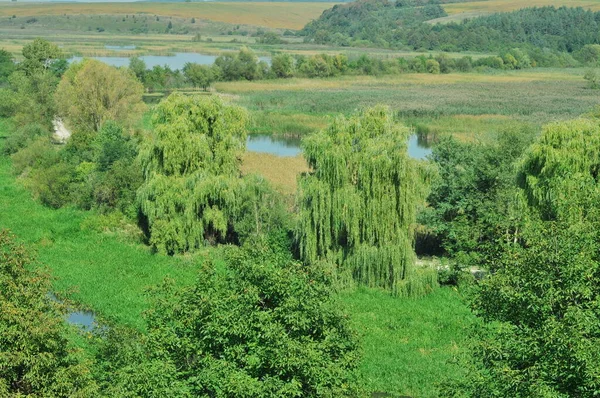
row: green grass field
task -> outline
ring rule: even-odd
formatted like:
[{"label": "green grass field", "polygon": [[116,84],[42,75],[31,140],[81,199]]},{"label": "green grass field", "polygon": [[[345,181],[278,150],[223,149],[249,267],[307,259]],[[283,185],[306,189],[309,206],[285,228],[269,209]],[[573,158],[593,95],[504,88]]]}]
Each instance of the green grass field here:
[{"label": "green grass field", "polygon": [[[34,201],[12,173],[10,159],[0,155],[0,228],[8,228],[36,254],[40,262],[48,267],[55,278],[54,285],[57,291],[66,292],[69,297],[96,312],[101,318],[144,330],[142,312],[148,308],[144,293],[147,286],[157,285],[167,276],[175,279],[179,286],[193,283],[198,265],[206,255],[219,259],[219,249],[211,249],[194,256],[169,257],[153,254],[144,246],[124,238],[117,233],[84,226],[99,224],[97,214],[71,209],[49,209]],[[423,397],[435,397],[435,383],[447,377],[459,377],[460,369],[452,363],[458,349],[466,343],[468,327],[475,321],[459,294],[451,289],[443,288],[424,298],[416,300],[394,298],[382,291],[367,289],[343,292],[341,298],[361,339],[363,358],[360,369],[365,384],[370,390]],[[6,120],[0,119],[0,148],[4,139],[10,132],[11,126]],[[88,343],[74,335],[74,343],[89,349]]]}]

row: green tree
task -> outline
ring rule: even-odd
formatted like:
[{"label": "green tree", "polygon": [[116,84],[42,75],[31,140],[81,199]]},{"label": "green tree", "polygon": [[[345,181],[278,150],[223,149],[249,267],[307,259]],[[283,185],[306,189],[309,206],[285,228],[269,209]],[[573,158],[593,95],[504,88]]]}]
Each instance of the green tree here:
[{"label": "green tree", "polygon": [[279,78],[291,78],[294,74],[294,60],[292,56],[288,54],[279,54],[272,57],[271,69],[274,74]]},{"label": "green tree", "polygon": [[67,119],[72,127],[80,131],[92,131],[97,132],[106,120],[112,120],[122,124],[129,125],[139,119],[145,107],[142,101],[143,87],[130,70],[114,68],[96,60],[85,60],[80,63],[72,64],[63,77],[56,92],[56,101],[60,115]]},{"label": "green tree", "polygon": [[433,59],[428,59],[426,62],[426,69],[428,73],[433,74],[440,74],[440,66],[439,62]]},{"label": "green tree", "polygon": [[0,86],[8,82],[8,77],[15,71],[16,67],[11,54],[5,50],[0,49]]},{"label": "green tree", "polygon": [[599,207],[594,201],[600,188],[597,179],[600,168],[600,126],[596,120],[578,119],[569,121],[554,123],[544,126],[541,136],[526,153],[519,167],[518,181],[526,196],[530,206],[538,211],[543,220],[558,220],[586,218],[589,212]]},{"label": "green tree", "polygon": [[147,217],[150,229],[150,243],[160,251],[170,253],[192,250],[201,246],[211,236],[215,239],[225,239],[233,216],[239,173],[240,157],[245,148],[247,113],[239,107],[228,105],[217,97],[188,97],[178,94],[172,94],[157,107],[153,116],[153,134],[142,145],[140,156],[146,181],[139,191],[138,196],[143,214]]},{"label": "green tree", "polygon": [[144,82],[145,80],[145,76],[147,67],[144,61],[141,59],[137,57],[132,57],[129,62],[129,69],[133,72],[140,82]]},{"label": "green tree", "polygon": [[216,79],[216,77],[213,68],[207,65],[201,65],[194,63],[186,63],[183,69],[183,72],[187,80],[195,87],[202,87],[205,92]]},{"label": "green tree", "polygon": [[[140,345],[129,344],[129,350],[111,349],[108,364],[113,380],[148,380],[147,384],[129,382],[124,389],[113,384],[112,388],[123,391],[146,391],[138,395],[159,396],[166,386],[179,388],[177,396],[188,397],[210,396],[219,397],[360,397],[356,374],[359,357],[357,339],[332,292],[331,280],[326,271],[318,266],[307,268],[289,260],[289,248],[279,248],[278,241],[252,241],[251,249],[230,249],[227,254],[227,267],[205,264],[193,286],[178,291],[168,281],[158,290],[151,293],[153,300],[152,310],[147,314],[148,340]],[[134,354],[141,348],[143,355]],[[130,351],[137,360],[132,361]]]},{"label": "green tree", "polygon": [[88,397],[97,395],[96,385],[91,376],[89,364],[83,361],[80,354],[71,346],[66,338],[67,329],[64,320],[64,308],[59,304],[51,300],[48,295],[52,288],[50,277],[41,270],[34,271],[30,270],[36,263],[22,246],[16,243],[14,237],[6,231],[0,231],[0,397]]},{"label": "green tree", "polygon": [[382,107],[376,107],[350,119],[339,118],[327,129],[306,138],[303,143],[305,155],[312,171],[299,180],[300,219],[296,234],[302,259],[308,263],[313,263],[322,258],[336,264],[339,279],[346,284],[354,280],[362,285],[384,287],[400,295],[421,295],[436,285],[435,272],[414,268],[414,227],[417,207],[423,203],[428,187],[429,171],[421,162],[411,159],[407,152],[408,129],[395,124],[389,111]]},{"label": "green tree", "polygon": [[577,59],[586,64],[598,65],[600,62],[600,44],[589,44],[584,46],[580,51],[579,50],[576,54]]},{"label": "green tree", "polygon": [[475,310],[485,322],[474,337],[468,360],[461,364],[467,371],[463,380],[446,385],[441,396],[446,397],[492,397],[539,398],[595,397],[600,387],[600,286],[600,259],[598,255],[599,226],[595,223],[578,222],[574,223],[538,222],[528,227],[518,245],[508,247],[499,261],[496,272],[482,282],[473,304]]},{"label": "green tree", "polygon": [[19,65],[19,69],[25,72],[29,76],[51,69],[54,62],[64,57],[63,53],[58,46],[46,40],[38,38],[32,42],[24,46],[22,52],[24,59]]},{"label": "green tree", "polygon": [[590,85],[590,88],[595,89],[596,89],[600,88],[600,70],[598,69],[587,69],[584,75],[584,79],[588,81]]},{"label": "green tree", "polygon": [[10,76],[9,80],[9,84],[12,91],[12,110],[16,123],[21,126],[29,124],[39,124],[50,130],[57,111],[54,96],[58,82],[58,78],[52,73],[48,71],[41,71],[28,75],[22,71],[17,71]]}]

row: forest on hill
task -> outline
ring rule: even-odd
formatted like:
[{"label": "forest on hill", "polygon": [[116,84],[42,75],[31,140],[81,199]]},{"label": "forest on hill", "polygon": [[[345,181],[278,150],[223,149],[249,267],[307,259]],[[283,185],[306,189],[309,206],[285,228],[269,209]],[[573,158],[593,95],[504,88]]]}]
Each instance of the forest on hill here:
[{"label": "forest on hill", "polygon": [[495,52],[515,47],[536,48],[572,53],[581,49],[585,44],[600,44],[599,24],[600,20],[600,12],[594,12],[581,8],[559,7],[536,7],[468,19],[460,23],[430,24],[425,22],[448,15],[439,4],[429,4],[419,7],[399,1],[394,3],[384,0],[360,0],[349,4],[337,5],[323,13],[320,18],[309,23],[301,32],[307,39],[316,43],[331,43],[343,46],[362,45],[390,48],[420,50]]}]

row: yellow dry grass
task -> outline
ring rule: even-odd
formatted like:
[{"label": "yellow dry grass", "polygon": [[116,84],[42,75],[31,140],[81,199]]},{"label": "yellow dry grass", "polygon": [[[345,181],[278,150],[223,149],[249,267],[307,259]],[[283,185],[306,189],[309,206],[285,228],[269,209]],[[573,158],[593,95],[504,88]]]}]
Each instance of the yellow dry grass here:
[{"label": "yellow dry grass", "polygon": [[251,3],[235,2],[155,3],[151,2],[117,3],[30,3],[16,4],[12,2],[0,4],[0,17],[9,17],[15,14],[17,17],[28,16],[69,15],[108,15],[141,14],[187,18],[192,18],[235,24],[262,26],[271,28],[292,29],[300,29],[311,20],[318,18],[324,10],[332,7],[336,3],[326,3],[312,2],[308,3],[288,2],[275,2],[271,3],[255,2]]},{"label": "yellow dry grass", "polygon": [[309,170],[308,165],[302,156],[292,157],[281,157],[270,154],[251,152],[246,152],[243,157],[242,166],[242,173],[246,175],[254,173],[261,175],[273,184],[275,188],[285,195],[293,195],[296,191],[298,175]]},{"label": "yellow dry grass", "polygon": [[527,7],[542,6],[552,6],[559,7],[563,6],[574,7],[581,7],[596,11],[600,10],[600,0],[529,0],[525,1],[521,0],[490,0],[486,1],[481,1],[465,3],[457,3],[445,5],[444,8],[449,15],[466,13],[473,14],[486,14],[498,12],[505,12],[520,9]]}]

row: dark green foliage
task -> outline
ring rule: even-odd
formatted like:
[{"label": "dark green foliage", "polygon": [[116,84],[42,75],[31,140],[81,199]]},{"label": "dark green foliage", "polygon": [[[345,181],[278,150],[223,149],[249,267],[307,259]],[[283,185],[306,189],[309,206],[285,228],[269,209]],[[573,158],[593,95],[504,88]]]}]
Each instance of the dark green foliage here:
[{"label": "dark green foliage", "polygon": [[323,13],[320,18],[307,24],[301,33],[316,43],[333,43],[344,39],[357,45],[364,44],[381,47],[451,51],[498,51],[513,47],[544,48],[562,52],[576,52],[588,44],[600,44],[600,38],[597,33],[599,29],[600,13],[587,11],[582,8],[553,7],[527,8],[508,13],[500,13],[471,19],[462,23],[430,24],[423,22],[445,16],[444,10],[437,3],[422,7],[411,4],[392,3],[384,0],[362,0],[344,5],[337,5]]},{"label": "dark green foliage", "polygon": [[28,269],[36,265],[25,249],[16,243],[14,237],[6,231],[0,231],[0,397],[89,397],[97,394],[96,386],[91,376],[89,365],[81,360],[66,338],[66,326],[63,319],[64,309],[48,297],[51,287],[50,277],[42,271],[32,271]]},{"label": "dark green foliage", "polygon": [[493,397],[540,398],[595,397],[600,387],[600,306],[599,297],[600,259],[598,255],[598,225],[590,223],[567,223],[539,222],[528,226],[519,244],[510,246],[499,259],[496,273],[483,281],[473,305],[476,313],[489,323],[474,336],[469,362],[463,365],[468,370],[465,379],[448,385],[444,389],[443,397]]},{"label": "dark green foliage", "polygon": [[[499,134],[497,144],[493,145],[462,143],[450,137],[444,137],[435,145],[430,159],[438,167],[438,176],[434,181],[427,201],[428,205],[419,215],[419,221],[426,226],[425,234],[420,235],[420,239],[432,239],[426,234],[432,234],[445,253],[467,265],[482,265],[491,260],[485,258],[486,254],[493,254],[497,239],[510,242],[516,238],[522,214],[519,209],[519,204],[515,181],[515,164],[535,134],[530,129],[509,129]],[[421,254],[434,254],[438,252],[436,247],[427,246],[427,240],[419,246]]]},{"label": "dark green foliage", "polygon": [[8,82],[8,77],[13,73],[16,68],[12,55],[8,52],[6,50],[0,49],[0,87]]},{"label": "dark green foliage", "polygon": [[109,384],[113,391],[134,391],[146,396],[168,396],[168,387],[172,396],[255,397],[360,397],[355,372],[358,362],[357,341],[349,326],[349,320],[339,309],[339,303],[331,297],[331,279],[325,270],[317,267],[306,268],[290,261],[285,249],[272,240],[255,240],[249,249],[230,249],[226,269],[209,264],[205,265],[194,285],[179,292],[168,283],[151,294],[154,303],[147,315],[148,336],[141,344],[125,337],[115,341],[116,345],[104,350],[107,368],[110,372]]},{"label": "dark green foliage", "polygon": [[409,157],[407,151],[408,130],[394,123],[388,109],[381,107],[376,107],[350,119],[338,118],[328,129],[306,138],[303,144],[305,156],[312,170],[310,174],[303,176],[299,182],[300,217],[297,234],[301,257],[308,264],[323,259],[337,265],[337,277],[346,285],[354,281],[363,285],[386,288],[400,295],[417,296],[425,293],[436,285],[435,277],[429,270],[414,268],[414,226],[417,208],[423,201],[428,189],[429,171],[423,164]]}]

